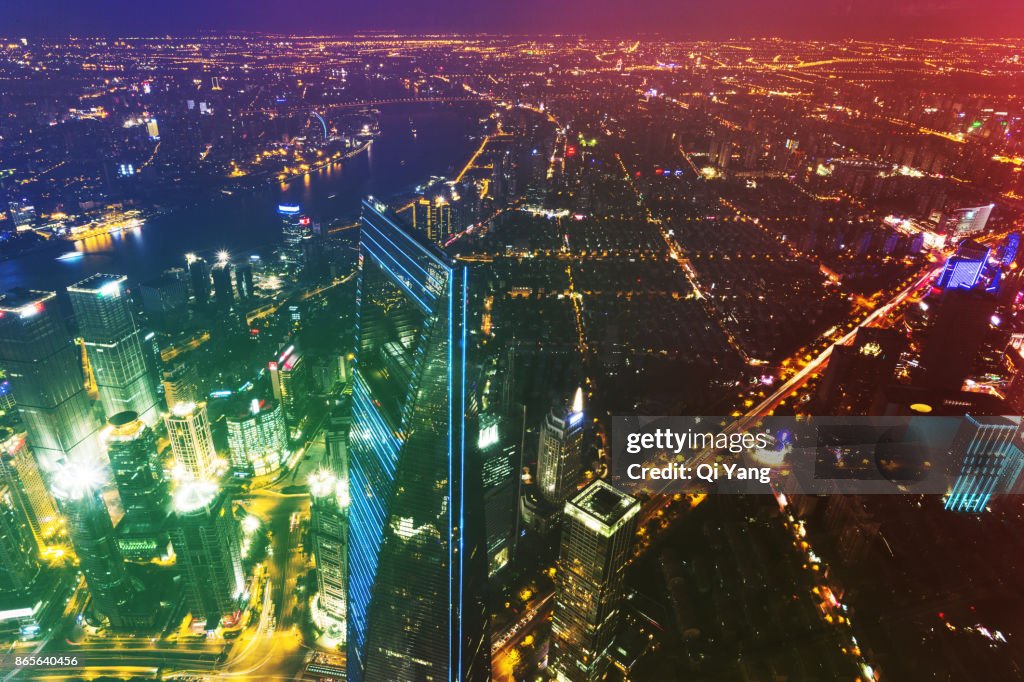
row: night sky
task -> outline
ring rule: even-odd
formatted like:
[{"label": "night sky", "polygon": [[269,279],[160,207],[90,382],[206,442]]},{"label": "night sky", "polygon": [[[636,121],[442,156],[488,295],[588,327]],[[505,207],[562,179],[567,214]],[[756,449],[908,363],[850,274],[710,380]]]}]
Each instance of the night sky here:
[{"label": "night sky", "polygon": [[630,36],[649,32],[676,38],[776,35],[787,37],[881,37],[973,35],[996,36],[1024,34],[1024,0],[511,0],[274,0],[0,0],[0,35],[156,35],[231,30],[283,33],[347,34],[367,30],[390,30],[414,32],[578,33],[599,36]]}]

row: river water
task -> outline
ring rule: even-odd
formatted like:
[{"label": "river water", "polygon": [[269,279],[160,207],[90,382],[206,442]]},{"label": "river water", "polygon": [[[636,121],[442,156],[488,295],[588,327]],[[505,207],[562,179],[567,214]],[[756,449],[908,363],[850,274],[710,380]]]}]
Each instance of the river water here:
[{"label": "river water", "polygon": [[184,266],[185,252],[207,253],[222,249],[238,253],[267,251],[279,240],[280,226],[275,207],[280,203],[299,203],[316,221],[355,220],[361,197],[371,194],[386,200],[401,196],[433,175],[453,176],[479,143],[478,107],[424,104],[384,106],[381,110],[380,134],[368,150],[341,163],[293,180],[286,185],[274,185],[258,191],[214,198],[149,219],[142,229],[78,242],[75,247],[84,254],[80,258],[59,260],[59,247],[38,251],[0,263],[0,292],[19,286],[48,290],[61,289],[94,273],[126,274],[132,283],[154,277],[167,267]]}]

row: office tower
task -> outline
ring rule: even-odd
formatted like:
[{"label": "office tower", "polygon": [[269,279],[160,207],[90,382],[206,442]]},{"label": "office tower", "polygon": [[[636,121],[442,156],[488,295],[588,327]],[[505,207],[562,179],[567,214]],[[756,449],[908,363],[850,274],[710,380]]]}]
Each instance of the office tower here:
[{"label": "office tower", "polygon": [[[139,290],[143,311],[150,324],[163,329],[174,328],[179,326],[185,314],[188,298],[188,286],[186,278],[177,276],[174,272],[167,272],[156,278],[139,284]],[[182,270],[176,271],[185,274]]]},{"label": "office tower", "polygon": [[211,481],[192,481],[180,485],[175,492],[173,500],[175,519],[171,531],[172,542],[177,558],[177,563],[184,582],[187,605],[194,619],[205,620],[208,629],[214,629],[219,622],[233,622],[238,611],[239,601],[245,588],[240,549],[240,530],[232,512],[230,498]]},{"label": "office tower", "polygon": [[165,555],[168,546],[167,523],[170,499],[168,487],[152,430],[133,412],[123,412],[110,417],[105,435],[108,455],[124,513],[116,528],[120,550],[125,556],[138,559],[149,559]]},{"label": "office tower", "polygon": [[189,480],[208,480],[216,477],[218,465],[205,403],[177,403],[164,418],[175,464],[174,471],[175,478],[181,478]]},{"label": "office tower", "polygon": [[227,415],[228,442],[232,468],[235,475],[248,476],[262,476],[275,472],[288,458],[288,433],[282,408],[279,403],[254,398],[242,407]]},{"label": "office tower", "polygon": [[347,481],[328,469],[322,469],[310,477],[310,491],[312,496],[310,531],[316,565],[318,592],[314,618],[319,620],[318,624],[332,639],[344,641],[345,636],[346,609],[345,586],[347,559],[347,511],[349,497]]},{"label": "office tower", "polygon": [[36,212],[35,208],[26,197],[22,199],[8,202],[8,213],[14,227],[17,232],[30,230],[36,221]]},{"label": "office tower", "polygon": [[972,289],[977,285],[988,262],[992,250],[981,244],[966,240],[959,245],[955,254],[949,257],[937,281],[937,286],[943,289]]},{"label": "office tower", "polygon": [[876,393],[894,380],[894,374],[900,354],[905,345],[903,339],[895,330],[876,328],[860,328],[849,345],[834,346],[818,390],[818,413],[825,415],[867,415],[873,403]]},{"label": "office tower", "polygon": [[244,301],[253,297],[254,291],[254,280],[252,264],[248,262],[244,262],[236,265],[234,269],[235,287],[237,295],[239,301]]},{"label": "office tower", "polygon": [[212,275],[214,298],[215,303],[218,307],[227,308],[234,303],[232,277],[232,264],[226,260],[221,260],[212,267]]},{"label": "office tower", "polygon": [[942,293],[941,297],[931,303],[932,308],[929,312],[933,321],[924,341],[920,359],[920,368],[923,374],[922,382],[926,387],[958,391],[975,368],[979,354],[987,337],[996,305],[995,299],[981,291],[968,291],[951,289]]},{"label": "office tower", "polygon": [[53,490],[67,524],[67,529],[92,599],[94,615],[108,619],[112,627],[123,627],[130,623],[130,603],[135,595],[134,587],[127,573],[108,511],[100,495],[103,476],[101,466],[95,461],[73,461],[61,466],[52,476]]},{"label": "office tower", "polygon": [[347,402],[344,398],[330,408],[324,430],[326,451],[325,458],[326,468],[343,480],[348,481],[349,455],[347,445],[351,420]]},{"label": "office tower", "polygon": [[413,206],[413,228],[421,233],[429,240],[439,245],[443,245],[453,233],[453,206],[444,197],[439,196],[432,200],[421,198]]},{"label": "office tower", "polygon": [[949,464],[957,468],[951,491],[947,497],[944,506],[946,510],[980,513],[984,511],[992,495],[1012,489],[1024,467],[1024,458],[1019,437],[1020,425],[1019,418],[994,417],[978,417],[967,415],[953,440],[948,457]]},{"label": "office tower", "polygon": [[293,345],[289,345],[276,359],[268,364],[274,399],[281,403],[285,411],[285,415],[289,422],[297,422],[301,415],[301,408],[304,402],[307,388],[307,369],[303,354]]},{"label": "office tower", "polygon": [[209,265],[204,259],[193,254],[186,254],[186,260],[193,297],[198,305],[204,305],[208,303],[210,298],[211,286]]},{"label": "office tower", "polygon": [[4,481],[0,481],[0,600],[6,595],[22,595],[34,586],[40,570],[36,548],[29,522],[10,485]]},{"label": "office tower", "polygon": [[590,682],[602,679],[608,667],[606,653],[619,624],[625,567],[629,558],[640,504],[638,500],[616,489],[602,480],[597,480],[565,504],[563,529],[556,581],[556,597],[552,620],[552,669],[558,682]]},{"label": "office tower", "polygon": [[0,299],[0,365],[6,372],[17,398],[19,412],[27,428],[28,443],[44,471],[48,471],[65,459],[93,459],[98,451],[97,431],[99,424],[84,388],[84,380],[78,353],[57,307],[54,292],[21,291],[8,293]]},{"label": "office tower", "polygon": [[20,508],[35,542],[37,554],[42,553],[47,546],[48,542],[59,530],[60,521],[55,501],[47,488],[37,461],[26,444],[25,434],[16,432],[8,427],[0,427],[0,483],[6,484],[15,501]]},{"label": "office tower", "polygon": [[488,566],[488,577],[493,576],[506,566],[510,560],[516,522],[517,500],[516,496],[517,440],[508,433],[502,433],[503,420],[493,414],[483,413],[479,418],[477,449],[482,471]]},{"label": "office tower", "polygon": [[280,204],[277,209],[282,223],[282,241],[281,258],[289,267],[296,269],[303,264],[303,240],[310,233],[311,220],[302,214],[300,205],[290,204]]},{"label": "office tower", "polygon": [[537,473],[540,495],[549,503],[560,507],[568,499],[574,495],[580,482],[583,469],[582,442],[584,422],[582,391],[578,388],[571,405],[557,404],[547,415],[541,426],[539,438]]},{"label": "office tower", "polygon": [[944,218],[943,225],[945,232],[955,238],[967,237],[983,232],[991,215],[994,205],[989,205],[952,210],[949,215]]},{"label": "office tower", "polygon": [[160,137],[158,122],[155,118],[149,118],[146,123],[146,128],[150,141],[158,141]]},{"label": "office tower", "polygon": [[157,419],[155,382],[147,370],[140,332],[134,321],[125,287],[126,277],[97,274],[67,288],[98,389],[104,412],[108,417],[126,411],[136,412],[148,425]]},{"label": "office tower", "polygon": [[162,371],[162,380],[166,405],[168,409],[173,409],[178,403],[194,403],[199,401],[201,396],[198,384],[198,378],[196,368],[194,364],[186,361],[178,360]]},{"label": "office tower", "polygon": [[489,642],[480,594],[486,580],[480,472],[475,458],[466,456],[465,403],[467,272],[420,235],[398,226],[396,218],[373,200],[364,201],[359,255],[357,344],[353,381],[349,474],[350,478],[348,589],[348,678],[354,682],[382,680],[484,680],[490,675]]}]

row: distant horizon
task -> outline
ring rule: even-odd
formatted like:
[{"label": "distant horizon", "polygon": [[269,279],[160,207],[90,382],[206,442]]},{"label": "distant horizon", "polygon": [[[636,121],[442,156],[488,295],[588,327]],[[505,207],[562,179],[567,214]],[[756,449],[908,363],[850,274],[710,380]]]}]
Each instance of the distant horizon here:
[{"label": "distant horizon", "polygon": [[325,0],[298,0],[287,4],[255,0],[184,0],[171,4],[141,4],[127,0],[56,0],[38,3],[20,3],[5,9],[3,35],[14,37],[191,37],[207,33],[247,33],[314,37],[380,33],[408,35],[575,36],[601,38],[649,36],[667,40],[712,40],[766,38],[805,39],[974,38],[1007,39],[1024,37],[1024,4],[1011,0],[994,0],[981,7],[967,0],[710,0],[636,0],[628,4],[617,0],[564,0],[554,3],[537,0],[481,5],[465,0],[452,0],[427,7],[412,0],[385,0],[372,4]]}]

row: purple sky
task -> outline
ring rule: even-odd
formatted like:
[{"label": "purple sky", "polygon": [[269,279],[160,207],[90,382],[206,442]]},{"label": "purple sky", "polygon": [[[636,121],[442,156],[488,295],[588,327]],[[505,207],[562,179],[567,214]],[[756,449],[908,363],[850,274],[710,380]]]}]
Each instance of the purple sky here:
[{"label": "purple sky", "polygon": [[1024,35],[1024,0],[489,0],[133,0],[0,0],[0,35],[66,34],[153,35],[229,29],[267,32],[344,33],[373,29],[415,32],[480,32],[581,33],[597,35],[625,35],[656,32],[667,37],[722,37],[752,35],[780,35],[789,37],[896,36],[921,35]]}]

